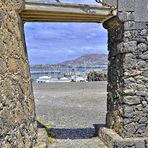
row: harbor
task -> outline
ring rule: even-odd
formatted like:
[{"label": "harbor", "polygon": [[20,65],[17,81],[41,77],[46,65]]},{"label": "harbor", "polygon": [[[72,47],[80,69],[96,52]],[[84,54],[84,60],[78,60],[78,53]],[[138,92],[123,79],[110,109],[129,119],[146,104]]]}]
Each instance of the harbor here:
[{"label": "harbor", "polygon": [[65,67],[57,68],[41,67],[31,67],[30,70],[31,75],[32,79],[38,83],[42,83],[59,82],[87,82],[87,76],[90,72],[94,71],[99,72],[103,71],[107,71],[107,65],[100,65],[102,66],[94,67]]}]

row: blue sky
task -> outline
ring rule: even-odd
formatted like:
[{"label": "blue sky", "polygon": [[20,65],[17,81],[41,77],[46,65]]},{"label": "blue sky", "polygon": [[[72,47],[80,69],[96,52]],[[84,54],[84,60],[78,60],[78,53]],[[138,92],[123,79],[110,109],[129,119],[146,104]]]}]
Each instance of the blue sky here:
[{"label": "blue sky", "polygon": [[[99,4],[95,2],[97,1],[93,0],[60,0],[61,2],[68,3],[73,3],[86,4],[97,4],[97,5]],[[32,1],[37,1],[50,2],[54,2],[57,0],[34,0]]]},{"label": "blue sky", "polygon": [[[102,24],[96,23],[25,23],[25,36],[26,40],[27,48],[30,64],[51,64],[63,62],[63,61],[73,59],[85,54],[96,53],[107,53],[107,32],[102,26]],[[85,0],[85,2],[86,3],[90,3],[94,4],[96,0]],[[79,0],[80,3],[84,1],[84,0]],[[61,0],[62,2],[66,2],[66,0]],[[74,0],[69,0],[70,3]]]}]

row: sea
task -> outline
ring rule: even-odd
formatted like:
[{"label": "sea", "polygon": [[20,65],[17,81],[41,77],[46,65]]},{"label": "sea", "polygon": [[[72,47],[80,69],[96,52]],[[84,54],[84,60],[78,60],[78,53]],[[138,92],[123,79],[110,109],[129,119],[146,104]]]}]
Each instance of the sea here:
[{"label": "sea", "polygon": [[[55,68],[47,67],[30,67],[30,71],[33,72],[38,71],[36,72],[49,71],[53,71],[54,73],[54,71],[69,72],[77,72],[84,73],[90,71],[103,71],[107,70],[108,66],[106,65],[98,65],[100,66],[92,67],[53,67]],[[54,78],[60,78],[64,76],[63,74],[51,73],[49,74],[31,74],[32,79],[35,80],[42,76],[48,76]]]}]

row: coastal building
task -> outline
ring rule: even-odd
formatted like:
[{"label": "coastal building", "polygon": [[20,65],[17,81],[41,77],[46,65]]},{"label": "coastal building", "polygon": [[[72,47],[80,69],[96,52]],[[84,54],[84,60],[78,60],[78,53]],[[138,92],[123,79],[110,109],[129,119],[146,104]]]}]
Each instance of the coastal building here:
[{"label": "coastal building", "polygon": [[47,76],[43,76],[39,77],[36,81],[36,83],[49,83],[51,81],[51,77]]}]

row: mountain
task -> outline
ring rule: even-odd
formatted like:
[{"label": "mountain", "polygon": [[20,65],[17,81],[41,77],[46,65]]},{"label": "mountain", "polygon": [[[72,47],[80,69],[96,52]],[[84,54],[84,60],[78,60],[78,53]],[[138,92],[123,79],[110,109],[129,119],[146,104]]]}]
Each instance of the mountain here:
[{"label": "mountain", "polygon": [[83,55],[75,59],[62,62],[63,63],[53,64],[42,64],[34,65],[30,65],[30,67],[85,67],[94,66],[103,65],[107,65],[108,63],[108,56],[105,54],[85,54],[87,55]]},{"label": "mountain", "polygon": [[105,54],[87,54],[82,56],[81,56],[75,59],[63,62],[58,64],[58,65],[71,66],[93,66],[102,65],[106,65],[108,62],[108,56]]}]

